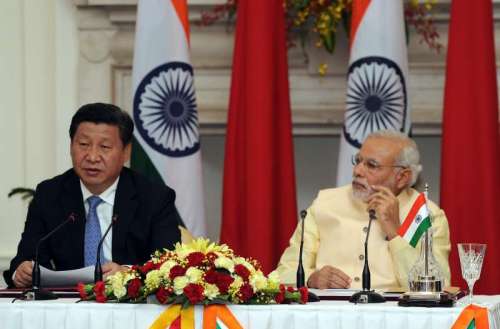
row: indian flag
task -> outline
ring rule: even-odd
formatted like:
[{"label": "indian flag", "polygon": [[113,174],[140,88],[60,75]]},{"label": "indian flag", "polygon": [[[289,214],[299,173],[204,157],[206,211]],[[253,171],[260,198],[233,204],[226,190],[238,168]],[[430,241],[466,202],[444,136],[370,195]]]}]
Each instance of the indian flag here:
[{"label": "indian flag", "polygon": [[203,322],[203,329],[241,329],[243,328],[237,319],[233,314],[230,309],[227,305],[209,305],[204,307]]},{"label": "indian flag", "polygon": [[427,206],[426,202],[426,198],[424,193],[420,193],[409,212],[406,218],[398,230],[398,234],[404,239],[413,247],[415,247],[420,239],[427,229],[431,227],[430,213]]},{"label": "indian flag", "polygon": [[388,129],[402,132],[408,134],[411,128],[407,89],[408,73],[408,64],[403,7],[403,0],[352,0],[352,14],[350,34],[350,56],[347,77],[346,109],[338,159],[337,187],[350,183],[352,179],[352,156],[358,152],[367,135],[375,131]]},{"label": "indian flag", "polygon": [[131,167],[158,181],[165,183],[176,191],[176,206],[188,230],[196,236],[206,236],[199,133],[193,71],[190,61],[188,10],[186,0],[140,0],[138,4],[133,69],[133,117],[135,125],[131,163]]}]

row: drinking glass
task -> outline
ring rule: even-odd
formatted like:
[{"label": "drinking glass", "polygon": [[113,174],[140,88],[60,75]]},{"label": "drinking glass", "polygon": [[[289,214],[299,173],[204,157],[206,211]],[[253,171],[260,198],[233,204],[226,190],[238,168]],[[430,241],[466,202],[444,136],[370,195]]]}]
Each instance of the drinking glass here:
[{"label": "drinking glass", "polygon": [[473,289],[475,282],[479,279],[481,272],[484,257],[486,248],[486,244],[468,243],[459,243],[458,248],[461,266],[462,276],[467,283],[469,290],[469,304],[472,304]]}]

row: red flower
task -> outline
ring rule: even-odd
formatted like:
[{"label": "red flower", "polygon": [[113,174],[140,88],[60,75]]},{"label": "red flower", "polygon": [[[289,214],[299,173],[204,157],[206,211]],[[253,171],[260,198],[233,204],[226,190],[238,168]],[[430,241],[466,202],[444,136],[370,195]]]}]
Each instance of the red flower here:
[{"label": "red flower", "polygon": [[251,298],[253,296],[254,292],[252,287],[247,283],[246,283],[242,285],[239,290],[238,297],[239,297],[241,301],[245,302]]},{"label": "red flower", "polygon": [[301,297],[301,303],[305,303],[304,304],[308,302],[308,291],[307,287],[302,287],[298,289],[300,293]]},{"label": "red flower", "polygon": [[96,295],[96,302],[100,303],[104,303],[108,300],[107,299],[106,295]]},{"label": "red flower", "polygon": [[286,288],[282,283],[281,285],[280,283],[279,288],[281,292],[285,292]]},{"label": "red flower", "polygon": [[285,301],[285,296],[284,292],[281,292],[277,294],[274,299],[275,299],[276,303],[279,304],[283,303],[284,299]]},{"label": "red flower", "polygon": [[77,288],[78,291],[82,300],[86,300],[88,297],[88,296],[87,292],[85,288],[85,284],[81,283],[78,283]]},{"label": "red flower", "polygon": [[198,266],[202,265],[203,262],[205,258],[205,255],[201,252],[191,252],[187,257],[188,263],[188,267]]},{"label": "red flower", "polygon": [[236,264],[234,268],[235,273],[239,275],[245,282],[248,282],[248,279],[250,275],[250,272],[244,265],[240,264]]},{"label": "red flower", "polygon": [[135,298],[139,297],[140,289],[142,285],[141,281],[139,278],[135,278],[135,279],[130,280],[129,284],[128,282],[127,293],[129,298]]},{"label": "red flower", "polygon": [[287,290],[288,292],[293,293],[295,290],[293,287],[289,286],[288,285]]},{"label": "red flower", "polygon": [[105,285],[103,281],[99,281],[95,284],[94,289],[93,288],[96,297],[96,301],[100,303],[104,303],[107,299],[107,297],[105,293]]},{"label": "red flower", "polygon": [[215,261],[218,257],[218,255],[213,252],[210,252],[206,254],[206,258],[209,262],[212,266],[213,265]]},{"label": "red flower", "polygon": [[160,269],[164,262],[159,262],[157,263],[153,263],[153,269],[158,270],[156,269]]},{"label": "red flower", "polygon": [[166,304],[166,303],[168,299],[171,294],[171,290],[166,289],[162,286],[160,286],[160,287],[156,293],[156,297],[158,301],[162,304]]},{"label": "red flower", "polygon": [[221,294],[226,294],[228,291],[229,287],[234,280],[230,275],[224,273],[220,273],[216,272],[217,274],[217,280],[216,284]]},{"label": "red flower", "polygon": [[147,261],[143,266],[139,267],[139,270],[144,274],[146,274],[154,268],[154,265],[152,261]]},{"label": "red flower", "polygon": [[215,270],[211,269],[207,271],[206,271],[204,275],[205,282],[209,283],[210,284],[216,284],[216,283],[218,279],[218,274]]},{"label": "red flower", "polygon": [[169,278],[172,280],[177,277],[179,276],[183,276],[185,274],[186,270],[186,269],[179,265],[175,265],[170,269]]},{"label": "red flower", "polygon": [[204,289],[201,285],[190,283],[183,290],[184,294],[186,295],[188,299],[191,304],[195,304],[199,302],[203,301],[204,297],[203,292],[204,294]]}]

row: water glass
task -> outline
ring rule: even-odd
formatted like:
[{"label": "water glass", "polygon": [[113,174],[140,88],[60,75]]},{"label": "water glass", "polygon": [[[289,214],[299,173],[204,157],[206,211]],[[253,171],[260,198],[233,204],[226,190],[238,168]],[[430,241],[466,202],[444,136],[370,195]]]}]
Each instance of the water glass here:
[{"label": "water glass", "polygon": [[462,275],[463,278],[467,283],[469,290],[469,304],[472,304],[473,289],[475,282],[479,279],[481,272],[484,257],[486,248],[486,244],[468,243],[458,243],[458,249],[460,260]]}]

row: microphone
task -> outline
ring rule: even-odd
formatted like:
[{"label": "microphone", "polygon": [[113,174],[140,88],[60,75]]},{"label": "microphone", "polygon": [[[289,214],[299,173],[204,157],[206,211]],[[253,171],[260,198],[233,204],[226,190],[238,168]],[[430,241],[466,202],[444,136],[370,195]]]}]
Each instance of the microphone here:
[{"label": "microphone", "polygon": [[57,296],[51,292],[46,290],[43,290],[40,283],[41,279],[40,270],[40,266],[38,257],[41,244],[68,223],[76,221],[76,215],[71,212],[67,219],[61,223],[51,231],[40,239],[36,245],[34,262],[32,272],[32,288],[29,290],[23,293],[27,300],[44,300],[57,299]]},{"label": "microphone", "polygon": [[301,238],[300,242],[299,255],[298,266],[296,276],[296,287],[299,288],[305,286],[305,273],[304,273],[302,257],[303,255],[304,233],[304,227],[305,217],[307,216],[307,212],[306,210],[302,210],[300,211],[301,223]]},{"label": "microphone", "polygon": [[105,232],[101,238],[98,244],[97,251],[95,268],[94,275],[94,283],[96,283],[103,280],[103,274],[101,262],[100,260],[101,256],[101,252],[103,243],[106,237],[114,224],[117,220],[118,216],[114,215],[112,218],[111,222],[108,226]]},{"label": "microphone", "polygon": [[364,266],[362,274],[362,286],[363,290],[352,295],[349,301],[352,303],[380,303],[385,302],[385,298],[381,295],[370,289],[371,283],[371,278],[368,261],[368,244],[369,236],[371,229],[372,222],[377,219],[376,214],[374,209],[369,209],[369,220],[368,227],[364,244]]},{"label": "microphone", "polygon": [[[303,256],[304,232],[304,225],[305,219],[307,215],[307,210],[300,210],[301,224],[301,236],[299,252],[299,256],[297,272],[296,277],[296,288],[300,288],[305,286],[305,275],[302,258]],[[308,302],[316,302],[320,301],[320,298],[312,292],[308,291]]]}]

